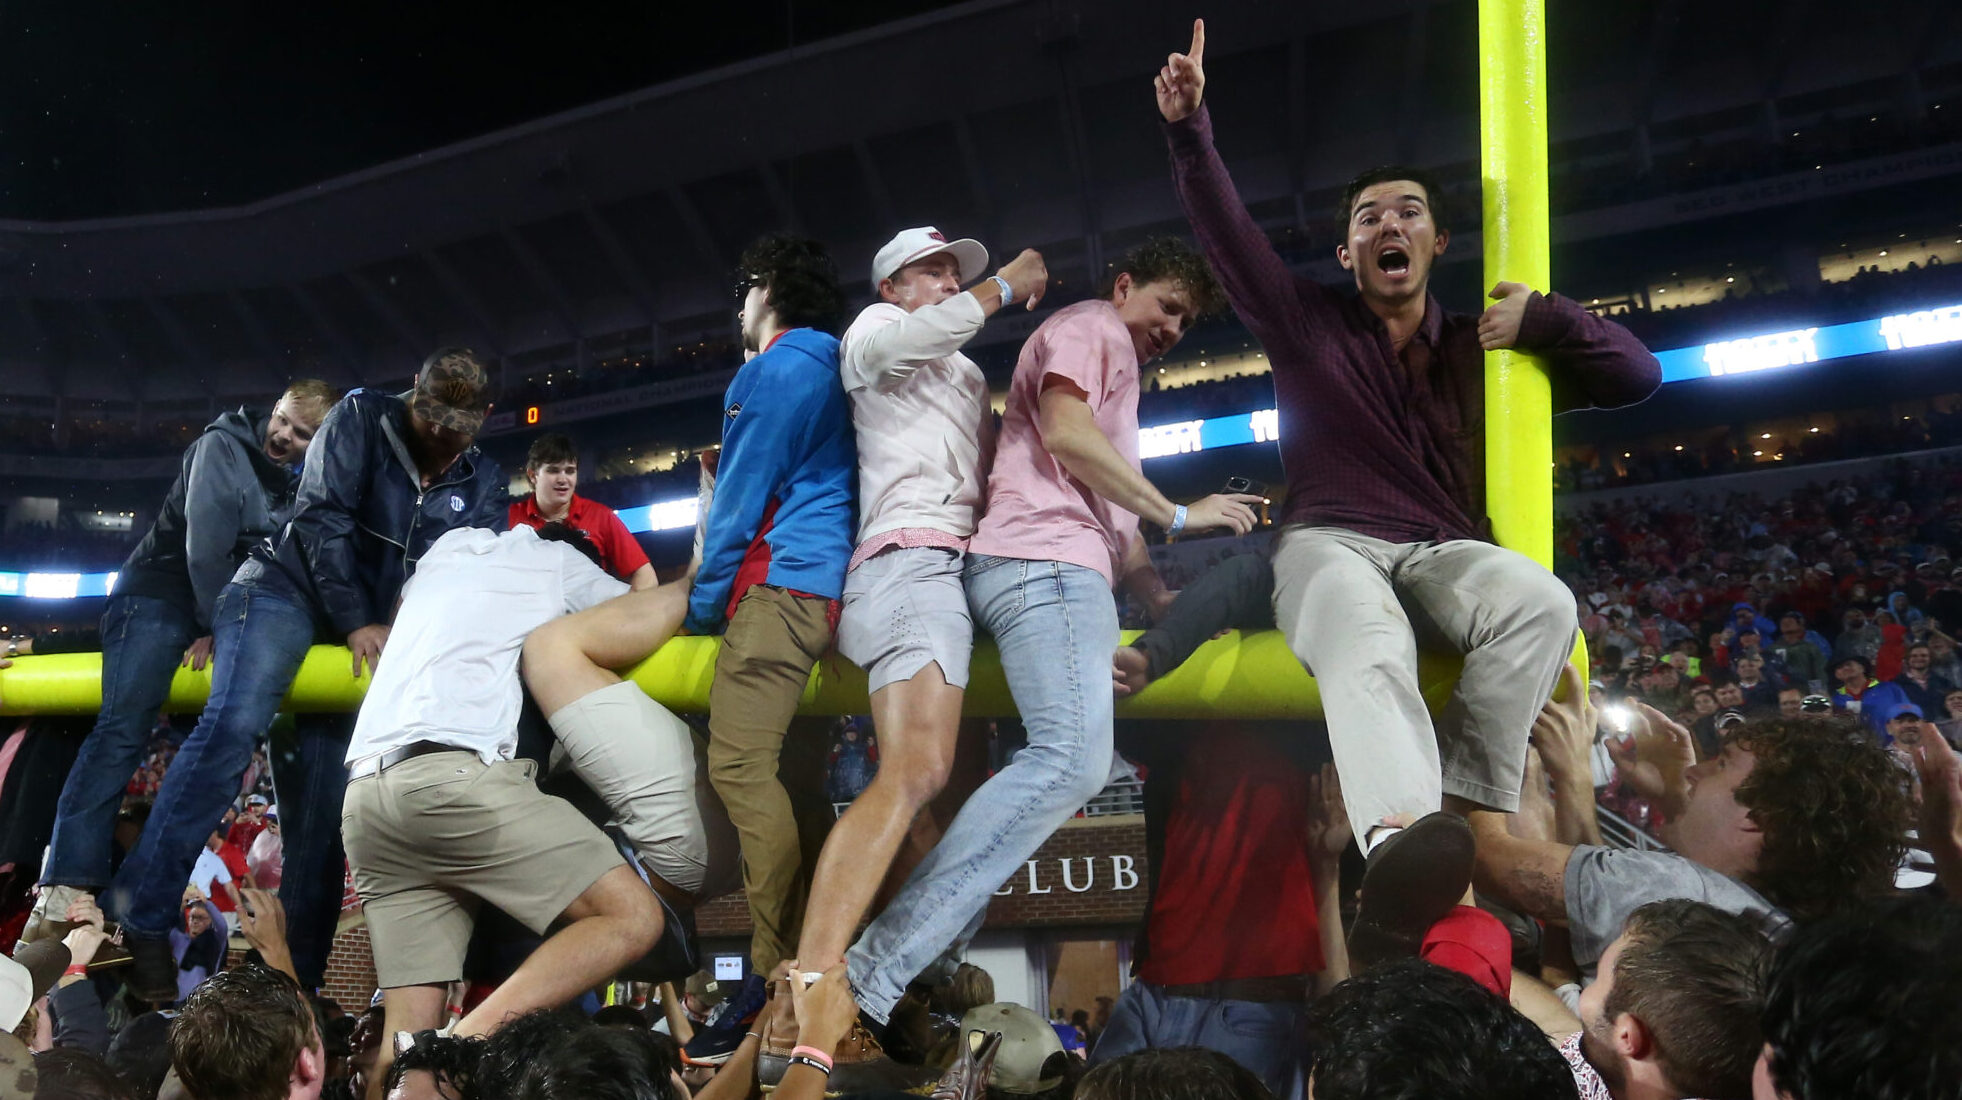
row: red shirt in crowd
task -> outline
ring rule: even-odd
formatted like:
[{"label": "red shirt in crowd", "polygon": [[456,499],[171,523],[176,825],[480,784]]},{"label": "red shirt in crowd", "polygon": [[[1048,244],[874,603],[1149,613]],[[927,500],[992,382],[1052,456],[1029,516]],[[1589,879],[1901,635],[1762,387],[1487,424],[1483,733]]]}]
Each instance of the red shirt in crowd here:
[{"label": "red shirt in crowd", "polygon": [[[224,863],[235,887],[243,891],[250,873],[243,851],[229,840],[220,845],[216,853]],[[222,913],[230,914],[236,911],[236,906],[227,892],[221,889],[215,889],[211,900]]]},{"label": "red shirt in crowd", "polygon": [[[645,551],[612,509],[574,494],[563,523],[587,536],[598,550],[603,568],[614,577],[626,582],[640,568],[651,563]],[[522,524],[535,528],[542,527],[547,521],[537,508],[535,495],[510,504],[507,524],[513,528]]]},{"label": "red shirt in crowd", "polygon": [[1186,985],[1234,979],[1316,974],[1324,968],[1307,841],[1308,774],[1268,738],[1236,729],[1231,723],[1214,723],[1193,744],[1180,767],[1180,788],[1165,827],[1162,863],[1153,870],[1154,890],[1147,928],[1148,955],[1139,967],[1139,978],[1160,985]]},{"label": "red shirt in crowd", "polygon": [[225,838],[227,847],[235,847],[242,852],[249,849],[259,833],[267,827],[263,817],[257,819],[247,816],[240,816],[231,826]]}]

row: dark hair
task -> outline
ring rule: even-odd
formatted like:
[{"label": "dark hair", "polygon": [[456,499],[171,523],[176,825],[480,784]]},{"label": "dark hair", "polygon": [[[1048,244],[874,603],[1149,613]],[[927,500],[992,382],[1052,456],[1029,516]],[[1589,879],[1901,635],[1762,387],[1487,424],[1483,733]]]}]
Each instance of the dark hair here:
[{"label": "dark hair", "polygon": [[490,1097],[514,1097],[531,1085],[532,1079],[542,1072],[543,1062],[550,1052],[568,1042],[575,1033],[590,1027],[589,1023],[575,1012],[560,1010],[536,1010],[509,1021],[486,1039],[476,1069],[476,1083],[479,1095]]},{"label": "dark hair", "polygon": [[1413,182],[1422,187],[1433,225],[1439,230],[1446,230],[1450,224],[1446,196],[1432,175],[1425,170],[1399,165],[1385,165],[1365,171],[1355,176],[1345,185],[1335,219],[1338,240],[1347,241],[1348,230],[1356,200],[1363,191],[1378,184],[1401,180]]},{"label": "dark hair", "polygon": [[1181,238],[1169,236],[1149,237],[1128,251],[1114,266],[1100,288],[1101,296],[1108,298],[1114,293],[1117,276],[1129,273],[1134,285],[1141,286],[1156,282],[1168,282],[1184,289],[1191,299],[1194,311],[1193,320],[1223,312],[1227,307],[1226,296],[1205,258]]},{"label": "dark hair", "polygon": [[836,265],[820,243],[807,238],[776,234],[761,237],[747,248],[739,260],[738,286],[761,285],[768,291],[768,304],[784,328],[809,327],[836,335],[842,322],[846,304]]},{"label": "dark hair", "polygon": [[531,445],[527,453],[525,464],[527,469],[554,463],[569,463],[577,461],[577,452],[570,438],[563,433],[549,432],[538,437]]},{"label": "dark hair", "polygon": [[1848,716],[1809,717],[1763,718],[1741,724],[1726,740],[1754,756],[1751,772],[1736,788],[1735,797],[1762,832],[1762,846],[1751,881],[1770,901],[1799,919],[1820,916],[1853,901],[1889,891],[1905,850],[1904,837],[1914,818],[1908,776],[1862,721]]},{"label": "dark hair", "polygon": [[312,1009],[300,987],[285,974],[260,965],[246,965],[216,974],[198,986],[185,1001],[171,1029],[172,1064],[186,1088],[192,1095],[250,1100],[280,1100],[286,1095],[288,1082],[297,1058],[319,1044]]},{"label": "dark hair", "polygon": [[589,1024],[577,1029],[570,1037],[547,1052],[537,1074],[530,1076],[521,1090],[511,1094],[512,1100],[687,1100],[675,1094],[672,1076],[682,1066],[673,1043],[662,1044],[651,1031],[593,1026]]},{"label": "dark hair", "polygon": [[1539,1029],[1504,1000],[1465,976],[1419,960],[1406,959],[1379,965],[1339,985],[1309,1007],[1306,1019],[1313,1091],[1318,1100],[1373,1100],[1380,1097],[1420,1097],[1436,1100],[1579,1100],[1572,1070]]},{"label": "dark hair", "polygon": [[1951,1095],[1962,1076],[1962,1015],[1954,1011],[1955,990],[1962,987],[1962,911],[1950,901],[1924,895],[1894,899],[1797,929],[1778,949],[1772,966],[1762,1023],[1772,1083],[1798,1100],[1856,1097],[1866,1100],[1892,1100]]},{"label": "dark hair", "polygon": [[598,548],[584,532],[559,521],[550,521],[535,529],[540,540],[567,544],[577,550],[597,566],[603,566]]},{"label": "dark hair", "polygon": [[1623,930],[1627,940],[1617,958],[1603,1011],[1610,1022],[1625,1012],[1641,1020],[1655,1038],[1657,1063],[1671,1084],[1684,1095],[1704,1097],[1749,1096],[1753,1068],[1763,1045],[1758,1027],[1771,948],[1762,924],[1751,916],[1729,913],[1702,902],[1673,899],[1644,904],[1631,914]]},{"label": "dark hair", "polygon": [[429,1071],[440,1081],[449,1083],[457,1094],[465,1096],[477,1095],[476,1078],[485,1043],[482,1039],[424,1034],[414,1046],[397,1054],[389,1067],[385,1082],[387,1091],[392,1092],[399,1086],[407,1073],[419,1070]]},{"label": "dark hair", "polygon": [[1224,1053],[1196,1046],[1142,1049],[1102,1063],[1090,1069],[1079,1082],[1074,1096],[1079,1100],[1270,1100],[1272,1093],[1257,1075]]},{"label": "dark hair", "polygon": [[35,1056],[32,1065],[39,1078],[32,1094],[36,1100],[137,1100],[131,1084],[119,1075],[100,1057],[81,1048],[58,1047]]}]

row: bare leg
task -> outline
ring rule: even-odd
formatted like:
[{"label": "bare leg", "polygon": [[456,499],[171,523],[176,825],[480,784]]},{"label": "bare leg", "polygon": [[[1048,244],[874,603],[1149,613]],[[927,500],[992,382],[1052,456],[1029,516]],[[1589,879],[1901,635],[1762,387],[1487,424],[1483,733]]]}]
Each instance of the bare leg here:
[{"label": "bare leg", "polygon": [[951,771],[964,691],[946,683],[938,663],[930,663],[911,679],[890,684],[873,694],[871,704],[882,755],[879,773],[835,824],[816,866],[797,957],[800,969],[822,971],[842,961],[844,952],[919,812],[942,790]]},{"label": "bare leg", "polygon": [[570,616],[559,618],[536,628],[525,642],[522,665],[524,681],[543,712],[548,715],[592,692],[622,682],[617,672],[646,658],[678,632],[687,612],[688,586],[679,583],[629,593]]},{"label": "bare leg", "polygon": [[383,1100],[386,1092],[386,1080],[394,1058],[394,1036],[401,1031],[415,1032],[440,1026],[443,1021],[447,990],[446,985],[415,985],[384,989],[384,1030],[373,1070],[367,1082],[366,1100]]},{"label": "bare leg", "polygon": [[610,870],[569,905],[562,918],[571,922],[545,940],[508,980],[458,1023],[454,1033],[460,1036],[481,1036],[493,1032],[510,1018],[532,1010],[562,1005],[644,955],[663,932],[663,915],[653,895],[629,867],[622,865]]}]

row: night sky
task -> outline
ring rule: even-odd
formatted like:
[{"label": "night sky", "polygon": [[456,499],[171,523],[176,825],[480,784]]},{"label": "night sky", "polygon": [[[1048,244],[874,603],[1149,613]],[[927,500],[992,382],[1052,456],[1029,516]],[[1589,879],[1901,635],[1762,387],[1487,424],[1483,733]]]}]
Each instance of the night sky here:
[{"label": "night sky", "polygon": [[0,4],[0,219],[69,220],[239,204],[702,70],[946,6],[929,0],[763,0],[755,3],[463,5],[401,0],[395,3],[246,4],[235,0],[8,0]]}]

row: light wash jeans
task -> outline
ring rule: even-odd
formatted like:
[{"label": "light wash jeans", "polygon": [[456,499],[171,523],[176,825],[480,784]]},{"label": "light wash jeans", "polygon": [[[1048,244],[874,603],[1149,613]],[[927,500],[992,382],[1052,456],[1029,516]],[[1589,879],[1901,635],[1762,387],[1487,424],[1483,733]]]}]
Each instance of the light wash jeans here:
[{"label": "light wash jeans", "polygon": [[900,891],[847,954],[848,973],[861,1008],[883,1023],[907,984],[964,935],[998,888],[1063,824],[1103,787],[1110,773],[1113,749],[1112,655],[1119,640],[1117,609],[1108,582],[1095,570],[1064,563],[971,555],[964,570],[967,596],[976,624],[995,636],[1014,701],[1028,734],[1028,746],[970,797],[936,847],[914,870]]},{"label": "light wash jeans", "polygon": [[1224,1054],[1261,1077],[1276,1100],[1298,1100],[1305,1095],[1307,1058],[1300,1031],[1305,1008],[1304,1002],[1262,1002],[1170,996],[1160,987],[1140,980],[1126,987],[1088,1060],[1093,1066],[1142,1049],[1198,1045]]}]

